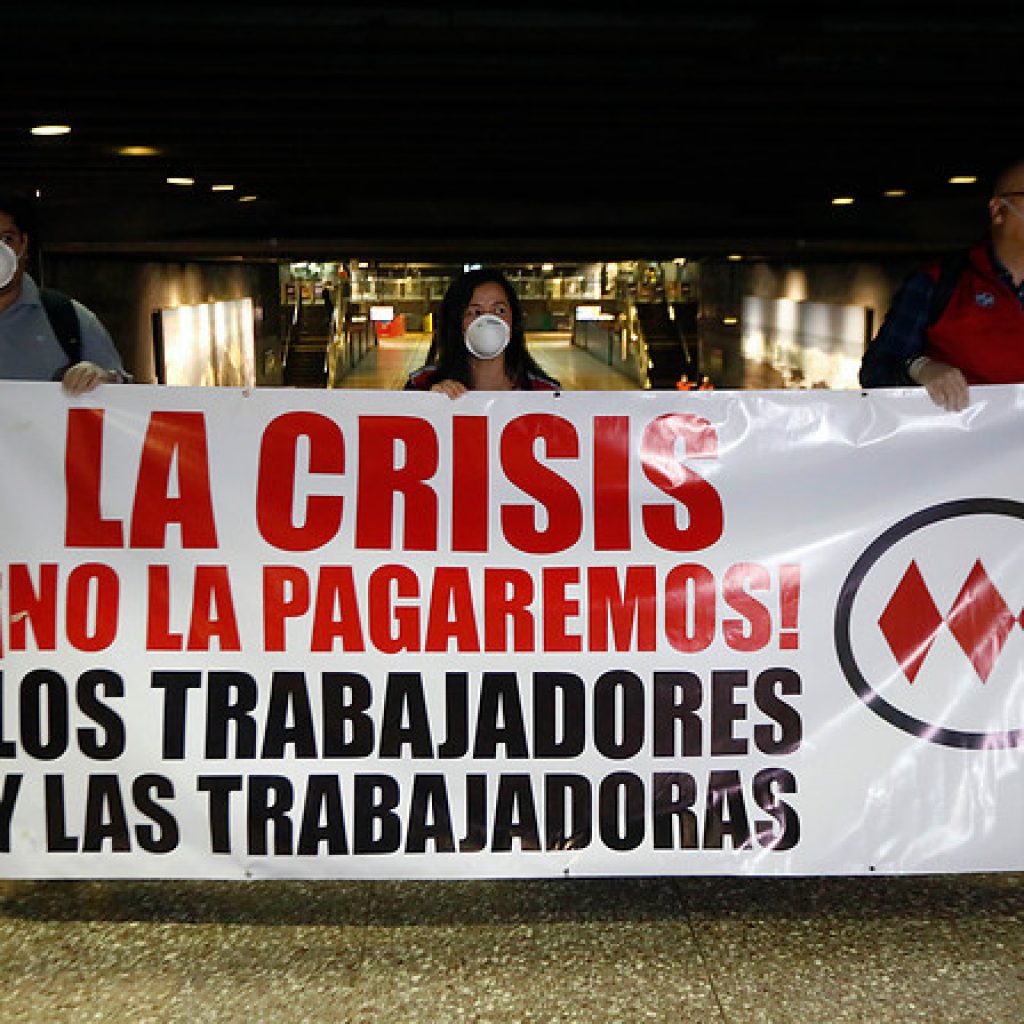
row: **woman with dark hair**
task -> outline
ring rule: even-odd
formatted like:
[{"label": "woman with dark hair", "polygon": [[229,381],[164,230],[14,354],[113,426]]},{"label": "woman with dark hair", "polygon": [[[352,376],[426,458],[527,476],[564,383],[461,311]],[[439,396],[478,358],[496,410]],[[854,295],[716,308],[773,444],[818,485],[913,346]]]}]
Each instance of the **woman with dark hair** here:
[{"label": "woman with dark hair", "polygon": [[455,399],[469,390],[524,390],[557,391],[561,385],[545,373],[527,351],[521,306],[514,289],[502,273],[494,269],[482,268],[463,273],[451,283],[444,297],[425,366],[409,375],[405,390],[436,391]]}]

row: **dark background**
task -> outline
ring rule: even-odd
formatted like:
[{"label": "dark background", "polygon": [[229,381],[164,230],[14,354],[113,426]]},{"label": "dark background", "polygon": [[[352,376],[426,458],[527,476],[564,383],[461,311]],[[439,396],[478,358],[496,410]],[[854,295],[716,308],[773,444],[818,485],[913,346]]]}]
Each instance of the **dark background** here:
[{"label": "dark background", "polygon": [[[679,2],[674,8],[624,3],[615,9],[555,3],[496,8],[478,5],[254,3],[27,3],[5,8],[2,35],[4,95],[0,110],[0,164],[4,186],[39,190],[47,244],[58,250],[258,256],[355,251],[374,258],[605,258],[711,256],[737,251],[759,259],[914,254],[968,243],[984,228],[985,185],[948,185],[951,174],[989,174],[994,166],[1022,155],[1020,99],[1024,75],[1024,4],[1007,0],[980,6],[865,2],[846,4]],[[69,123],[74,131],[62,139],[33,138],[28,129],[43,122]],[[158,146],[156,158],[118,156],[118,146]],[[167,186],[170,173],[196,177],[191,189]],[[854,196],[853,206],[831,206],[836,195]],[[219,182],[237,185],[234,193],[210,192]],[[908,191],[900,200],[882,196],[895,187]]]}]

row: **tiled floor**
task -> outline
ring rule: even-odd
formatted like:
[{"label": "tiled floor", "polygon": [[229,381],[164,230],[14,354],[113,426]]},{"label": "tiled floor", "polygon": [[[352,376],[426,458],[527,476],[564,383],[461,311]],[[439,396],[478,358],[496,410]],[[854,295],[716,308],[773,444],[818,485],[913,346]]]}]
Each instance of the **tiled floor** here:
[{"label": "tiled floor", "polygon": [[0,882],[0,1019],[6,1024],[100,1022],[343,1024],[450,1022],[710,1022],[714,1024],[1019,1024],[1024,1018],[1024,874],[844,879],[658,879],[443,882]]}]

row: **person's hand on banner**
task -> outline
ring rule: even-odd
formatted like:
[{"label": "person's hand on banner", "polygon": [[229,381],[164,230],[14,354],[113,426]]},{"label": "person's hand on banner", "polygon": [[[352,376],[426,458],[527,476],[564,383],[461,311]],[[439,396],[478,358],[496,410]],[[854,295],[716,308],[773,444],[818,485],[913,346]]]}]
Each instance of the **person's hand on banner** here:
[{"label": "person's hand on banner", "polygon": [[100,383],[117,383],[122,381],[122,376],[116,371],[106,369],[92,362],[82,361],[68,368],[62,378],[63,389],[71,395],[78,395],[94,390]]},{"label": "person's hand on banner", "polygon": [[938,405],[948,411],[959,412],[966,408],[969,403],[969,388],[963,373],[957,368],[922,355],[912,363],[907,371],[910,378],[925,388],[930,398]]}]

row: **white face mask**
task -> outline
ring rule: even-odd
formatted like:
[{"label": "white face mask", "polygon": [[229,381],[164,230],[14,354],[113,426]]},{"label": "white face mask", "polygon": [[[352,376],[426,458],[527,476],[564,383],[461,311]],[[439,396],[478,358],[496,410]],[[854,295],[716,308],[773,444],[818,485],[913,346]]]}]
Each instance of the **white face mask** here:
[{"label": "white face mask", "polygon": [[510,340],[510,329],[506,321],[493,314],[483,314],[475,319],[465,331],[465,343],[470,353],[480,359],[494,359],[503,352]]},{"label": "white face mask", "polygon": [[0,288],[4,288],[8,286],[14,278],[18,267],[18,256],[10,246],[4,242],[0,241]]}]

